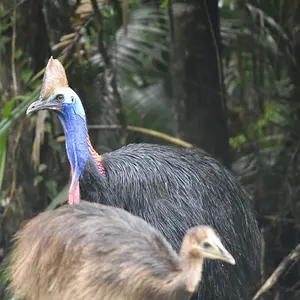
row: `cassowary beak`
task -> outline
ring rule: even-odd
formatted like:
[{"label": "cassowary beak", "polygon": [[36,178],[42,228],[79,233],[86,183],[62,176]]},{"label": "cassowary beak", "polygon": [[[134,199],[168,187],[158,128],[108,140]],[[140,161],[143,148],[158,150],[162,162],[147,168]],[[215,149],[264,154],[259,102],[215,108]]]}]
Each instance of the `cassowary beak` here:
[{"label": "cassowary beak", "polygon": [[225,248],[221,250],[220,259],[230,264],[235,265],[236,263],[236,262],[232,255],[225,249]]},{"label": "cassowary beak", "polygon": [[45,100],[39,99],[31,104],[28,108],[26,112],[26,115],[36,112],[40,110],[54,110],[62,112],[62,107],[63,109],[62,103],[57,102],[56,99],[50,100]]},{"label": "cassowary beak", "polygon": [[216,250],[211,253],[213,256],[214,254],[217,259],[222,260],[230,264],[235,265],[236,263],[235,259],[233,257],[226,249],[220,241],[220,240],[215,239],[212,245],[215,249]]}]

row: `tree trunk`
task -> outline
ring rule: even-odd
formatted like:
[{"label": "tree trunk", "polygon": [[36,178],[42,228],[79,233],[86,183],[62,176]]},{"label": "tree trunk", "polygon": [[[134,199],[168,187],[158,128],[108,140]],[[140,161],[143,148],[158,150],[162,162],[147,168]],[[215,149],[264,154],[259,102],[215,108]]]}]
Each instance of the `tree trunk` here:
[{"label": "tree trunk", "polygon": [[220,20],[217,0],[190,0],[186,1],[180,0],[175,0],[172,7],[173,19],[173,58],[172,66],[173,96],[178,108],[179,135],[185,140],[204,150],[222,161],[224,165],[230,166],[231,162],[230,150],[228,140],[228,130],[226,120],[226,113],[221,60],[220,53]]}]

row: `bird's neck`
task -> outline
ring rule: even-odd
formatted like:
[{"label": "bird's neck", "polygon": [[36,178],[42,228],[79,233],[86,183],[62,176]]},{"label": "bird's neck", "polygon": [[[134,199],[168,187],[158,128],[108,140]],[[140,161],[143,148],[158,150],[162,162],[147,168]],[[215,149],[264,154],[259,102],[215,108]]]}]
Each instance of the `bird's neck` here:
[{"label": "bird's neck", "polygon": [[176,279],[174,280],[176,285],[181,285],[185,286],[186,291],[192,294],[193,293],[197,290],[198,285],[202,278],[203,264],[203,259],[198,257],[192,257],[190,256],[186,258],[181,258],[180,265],[180,271],[177,275]]},{"label": "bird's neck", "polygon": [[86,120],[74,112],[67,115],[58,115],[61,122],[63,126],[66,139],[66,149],[69,160],[71,165],[72,171],[72,176],[79,179],[83,172],[85,168],[86,164],[89,159],[94,161],[100,173],[105,177],[105,170],[102,164],[102,156],[97,153],[94,149],[91,143],[88,133]]},{"label": "bird's neck", "polygon": [[177,271],[169,275],[169,279],[166,280],[165,288],[175,295],[178,293],[181,294],[183,291],[189,294],[193,294],[196,291],[200,281],[201,281],[203,268],[203,259],[199,259],[199,257],[195,258],[196,257],[187,256],[189,257],[181,257],[180,263]]},{"label": "bird's neck", "polygon": [[167,299],[188,299],[193,293],[197,291],[197,288],[200,282],[202,277],[203,265],[203,259],[195,256],[190,253],[181,254],[179,264],[177,269],[172,272],[161,282],[155,282],[153,287],[157,294],[166,298]]}]

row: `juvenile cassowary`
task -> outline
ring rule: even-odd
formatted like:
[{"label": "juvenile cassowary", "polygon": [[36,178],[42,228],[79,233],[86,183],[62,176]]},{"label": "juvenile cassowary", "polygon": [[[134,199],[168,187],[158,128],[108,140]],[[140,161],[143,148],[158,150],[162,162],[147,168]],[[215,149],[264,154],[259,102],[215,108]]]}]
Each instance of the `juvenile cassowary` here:
[{"label": "juvenile cassowary", "polygon": [[103,155],[99,155],[92,146],[89,138],[85,113],[83,106],[79,97],[69,86],[64,68],[58,60],[51,57],[46,68],[40,98],[29,106],[27,114],[46,109],[54,110],[63,125],[66,141],[66,148],[72,171],[72,180],[69,192],[69,204],[79,203],[80,197],[85,200],[122,208],[137,216],[141,217],[161,232],[178,253],[185,232],[190,228],[202,224],[212,226],[222,236],[225,246],[235,258],[236,262],[235,268],[218,261],[211,261],[205,262],[204,275],[205,285],[200,285],[198,292],[192,299],[211,299],[234,300],[249,299],[249,292],[255,284],[258,276],[260,247],[260,234],[249,197],[242,188],[236,178],[223,166],[211,157],[202,156],[195,150],[148,144],[132,144]]},{"label": "juvenile cassowary", "polygon": [[189,300],[201,280],[203,259],[215,259],[224,261],[231,264],[235,264],[235,260],[224,247],[213,229],[206,226],[199,226],[189,229],[184,238],[181,247],[179,257],[171,246],[159,232],[139,217],[134,216],[123,209],[82,201],[77,205],[65,205],[55,210],[42,213],[26,223],[16,234],[14,247],[9,259],[9,266],[7,270],[9,289],[17,299],[36,300],[164,300]]}]

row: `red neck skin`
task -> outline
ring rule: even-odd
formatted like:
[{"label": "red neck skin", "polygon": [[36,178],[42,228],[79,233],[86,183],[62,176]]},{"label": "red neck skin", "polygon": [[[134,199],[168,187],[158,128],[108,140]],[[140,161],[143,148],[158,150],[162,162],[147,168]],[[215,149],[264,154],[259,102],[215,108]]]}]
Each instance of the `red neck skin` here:
[{"label": "red neck skin", "polygon": [[91,143],[89,135],[87,135],[87,140],[89,149],[92,156],[98,168],[98,169],[102,175],[106,177],[106,172],[104,167],[102,163],[102,161],[103,157],[96,152]]}]

